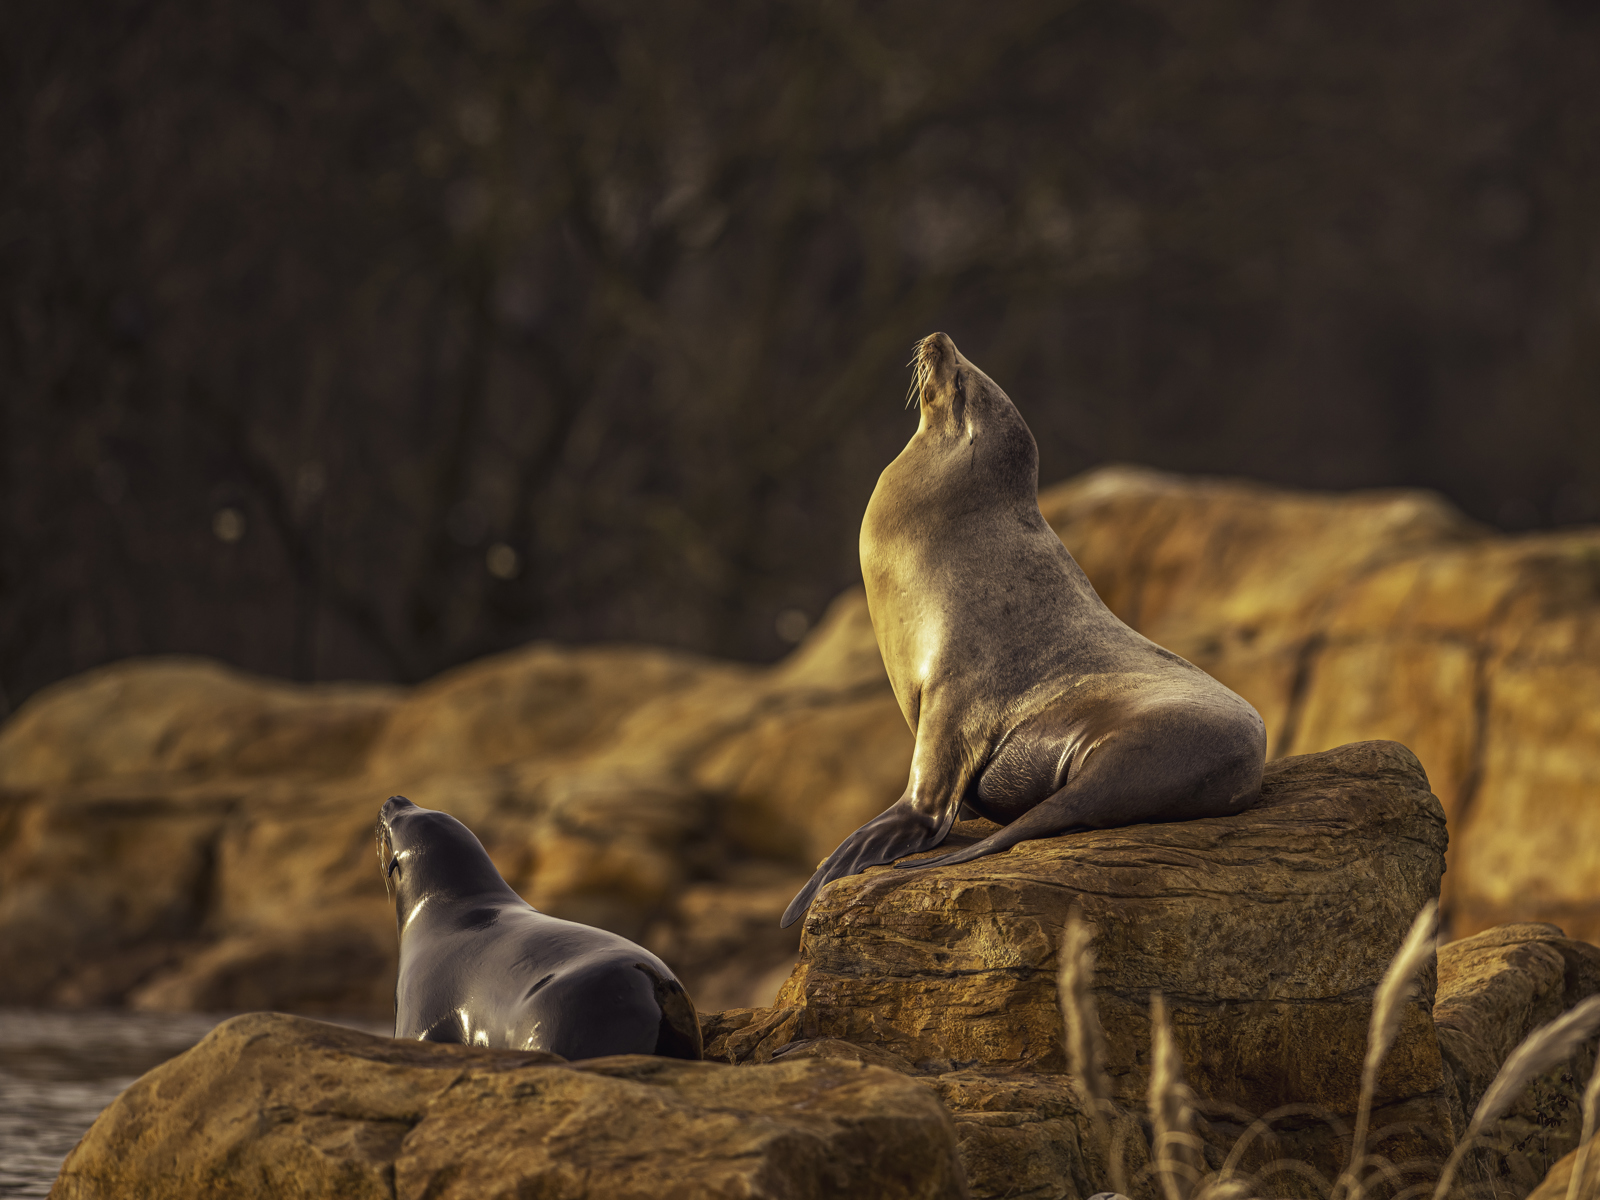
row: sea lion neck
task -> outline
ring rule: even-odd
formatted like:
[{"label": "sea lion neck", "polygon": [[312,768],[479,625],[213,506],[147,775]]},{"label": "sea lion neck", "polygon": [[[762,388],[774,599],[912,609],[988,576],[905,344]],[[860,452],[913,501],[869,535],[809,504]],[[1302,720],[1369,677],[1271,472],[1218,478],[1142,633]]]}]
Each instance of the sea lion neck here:
[{"label": "sea lion neck", "polygon": [[883,473],[910,502],[923,506],[934,504],[958,514],[979,507],[1000,510],[1036,507],[1038,452],[1032,434],[1007,394],[977,366],[964,358],[947,334],[933,333],[919,342],[913,360],[912,394],[919,406],[919,427],[903,452]]}]

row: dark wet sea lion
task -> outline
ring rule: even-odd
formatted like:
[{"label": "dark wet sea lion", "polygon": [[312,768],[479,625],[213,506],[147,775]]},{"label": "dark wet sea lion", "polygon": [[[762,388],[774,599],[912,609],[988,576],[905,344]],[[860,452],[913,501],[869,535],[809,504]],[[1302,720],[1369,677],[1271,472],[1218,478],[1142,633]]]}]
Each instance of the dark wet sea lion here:
[{"label": "dark wet sea lion", "polygon": [[395,795],[382,806],[376,828],[380,863],[395,901],[400,941],[399,969],[395,997],[395,1037],[557,1053],[570,1060],[631,1052],[699,1060],[702,1056],[701,1031],[693,1003],[668,967],[648,951],[613,933],[542,914],[523,901],[503,880],[477,838],[458,820]]},{"label": "dark wet sea lion", "polygon": [[1037,502],[1037,446],[1007,394],[960,354],[949,337],[937,332],[918,344],[913,390],[920,406],[920,426],[904,450],[882,473],[862,521],[860,555],[871,618],[891,684],[916,740],[909,782],[900,800],[842,842],[791,903],[782,920],[786,927],[804,913],[817,890],[830,881],[940,845],[963,804],[1004,828],[965,849],[903,868],[958,863],[1068,831],[1224,815],[1244,810],[1258,799],[1266,749],[1264,723],[1249,703],[1190,663],[1143,637],[1112,614],[1041,514]]}]

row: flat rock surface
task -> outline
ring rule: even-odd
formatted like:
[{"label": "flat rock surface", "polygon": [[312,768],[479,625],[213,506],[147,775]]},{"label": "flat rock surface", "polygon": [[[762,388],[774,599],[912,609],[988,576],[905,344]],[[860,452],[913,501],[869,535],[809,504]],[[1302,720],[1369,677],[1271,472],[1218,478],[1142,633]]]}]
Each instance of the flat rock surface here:
[{"label": "flat rock surface", "polygon": [[943,1200],[966,1197],[951,1118],[927,1087],[892,1071],[848,1061],[807,1059],[750,1070],[642,1056],[621,1056],[568,1064],[547,1055],[393,1041],[296,1017],[261,1013],[232,1019],[188,1052],[145,1075],[111,1105],[69,1157],[51,1194],[59,1200],[218,1197],[277,1199],[372,1196],[386,1200],[508,1197],[787,1200],[843,1196]]},{"label": "flat rock surface", "polygon": [[[1149,992],[1166,994],[1192,1085],[1202,1094],[1262,1111],[1293,1100],[1353,1113],[1372,992],[1415,914],[1438,890],[1445,839],[1443,815],[1414,756],[1398,744],[1376,742],[1270,763],[1261,804],[1234,817],[1078,833],[1035,841],[974,862],[925,870],[876,868],[825,888],[806,918],[800,963],[768,1017],[729,1036],[739,1059],[768,1057],[788,1041],[789,1029],[883,1047],[914,1065],[1063,1071],[1066,1066],[1056,994],[1056,946],[1074,904],[1096,928],[1097,995],[1114,1087],[1130,1101],[1145,1094]],[[1433,981],[1413,1003],[1380,1084],[1380,1099],[1390,1101],[1436,1093],[1444,1082],[1429,1014]]]},{"label": "flat rock surface", "polygon": [[[1114,1094],[1126,1112],[1142,1112],[1149,1082],[1149,993],[1158,989],[1167,998],[1187,1079],[1215,1116],[1218,1147],[1242,1130],[1237,1113],[1259,1116],[1283,1104],[1308,1105],[1347,1124],[1356,1107],[1373,991],[1419,909],[1438,893],[1446,838],[1443,814],[1415,757],[1396,743],[1371,742],[1269,763],[1262,802],[1251,811],[1226,818],[1078,833],[1026,843],[976,862],[924,870],[878,868],[828,885],[806,916],[799,964],[772,1008],[720,1014],[707,1024],[708,1053],[731,1062],[786,1061],[795,1055],[853,1057],[927,1077],[954,1113],[975,1196],[1081,1197],[1110,1185],[1068,1079],[1056,977],[1060,933],[1074,905],[1097,930],[1095,994]],[[1431,1013],[1435,984],[1431,970],[1404,1012],[1398,1037],[1379,1077],[1377,1126],[1406,1121],[1416,1125],[1378,1149],[1396,1159],[1443,1157],[1454,1135],[1447,1083]],[[1284,1133],[1274,1154],[1303,1158],[1329,1174],[1348,1148],[1314,1122],[1305,1131]],[[983,836],[976,822],[961,836]]]}]

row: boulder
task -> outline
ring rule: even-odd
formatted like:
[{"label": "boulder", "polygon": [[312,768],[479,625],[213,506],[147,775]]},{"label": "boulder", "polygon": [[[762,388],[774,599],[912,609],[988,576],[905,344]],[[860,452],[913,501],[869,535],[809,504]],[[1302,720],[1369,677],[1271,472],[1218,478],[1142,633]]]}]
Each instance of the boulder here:
[{"label": "boulder", "polygon": [[[1239,1110],[1254,1117],[1285,1104],[1304,1104],[1349,1122],[1356,1109],[1374,989],[1419,909],[1438,893],[1446,841],[1444,816],[1415,757],[1395,743],[1370,742],[1269,763],[1260,805],[1234,817],[1078,833],[1030,842],[972,863],[922,870],[875,868],[824,888],[805,919],[800,962],[770,1010],[724,1014],[707,1025],[708,1054],[736,1064],[786,1061],[791,1054],[851,1055],[932,1077],[955,1113],[974,1195],[1001,1195],[1015,1185],[1012,1146],[1033,1144],[1060,1178],[1039,1196],[1077,1196],[1064,1181],[1094,1178],[1084,1124],[1068,1084],[1056,982],[1056,948],[1069,911],[1077,905],[1097,930],[1095,991],[1115,1098],[1130,1111],[1142,1110],[1149,1081],[1149,994],[1165,993],[1188,1080],[1213,1114],[1213,1135],[1224,1145],[1240,1132]],[[1447,1084],[1431,1014],[1434,980],[1431,970],[1408,1006],[1378,1082],[1376,1126],[1411,1122],[1378,1149],[1396,1159],[1443,1156],[1454,1138]],[[1336,1171],[1346,1144],[1317,1123],[1282,1133],[1279,1152]],[[957,841],[981,838],[992,826],[975,821],[958,828]]]},{"label": "boulder", "polygon": [[358,770],[403,694],[399,687],[370,684],[328,684],[310,687],[259,678],[206,659],[174,656],[116,662],[46,688],[28,701],[0,730],[0,791],[18,791],[130,776],[158,777],[163,783],[217,776],[334,776]]},{"label": "boulder", "polygon": [[[1507,1056],[1527,1035],[1600,990],[1600,948],[1564,937],[1558,927],[1547,924],[1509,924],[1442,946],[1438,959],[1439,983],[1434,1018],[1450,1083],[1449,1093],[1457,1129],[1464,1125]],[[1488,1130],[1488,1146],[1468,1160],[1463,1177],[1493,1179],[1502,1193],[1510,1186],[1524,1193],[1578,1145],[1581,1129],[1581,1093],[1595,1067],[1597,1044],[1593,1039],[1568,1061],[1536,1077],[1503,1117]]]},{"label": "boulder", "polygon": [[[1567,1200],[1572,1174],[1577,1168],[1578,1152],[1574,1150],[1563,1157],[1528,1196],[1526,1200]],[[1586,1159],[1582,1183],[1577,1194],[1579,1200],[1589,1200],[1600,1195],[1600,1143],[1592,1145]]]},{"label": "boulder", "polygon": [[[394,791],[458,815],[477,832],[506,878],[542,910],[619,931],[667,951],[692,992],[719,1006],[768,1002],[795,959],[799,933],[775,927],[818,852],[880,809],[884,774],[904,774],[910,743],[881,667],[860,595],[847,595],[784,664],[759,670],[650,648],[533,646],[466,666],[414,691],[278,684],[191,660],[118,663],[38,694],[0,732],[0,1003],[230,1008],[260,1006],[383,1017],[390,1012],[395,955],[393,920],[373,854],[372,824],[379,803]],[[861,706],[892,715],[898,740],[888,760],[858,774]],[[276,745],[281,771],[262,773],[259,748]],[[832,796],[822,806],[801,801],[815,791]],[[772,819],[782,803],[793,807],[786,824]]]},{"label": "boulder", "polygon": [[[901,793],[913,744],[882,670],[861,592],[845,592],[789,659],[761,668],[646,647],[533,645],[468,664],[412,689],[266,681],[196,659],[149,659],[104,667],[40,692],[0,727],[0,1003],[184,1005],[249,997],[308,1012],[346,1004],[375,1017],[386,1013],[394,959],[392,920],[370,850],[375,808],[394,791],[457,814],[478,833],[510,883],[542,910],[616,930],[665,955],[704,1007],[767,1005],[798,948],[798,932],[770,928],[818,859]],[[1388,491],[1331,495],[1109,467],[1041,492],[1041,507],[1113,609],[1140,630],[1206,668],[1260,708],[1279,758],[1377,737],[1405,741],[1423,762],[1453,831],[1444,895],[1448,931],[1457,937],[1509,921],[1555,921],[1579,939],[1600,939],[1600,755],[1600,533],[1586,530],[1505,538],[1473,525],[1430,493]]]},{"label": "boulder", "polygon": [[1040,494],[1041,509],[1112,609],[1141,632],[1207,670],[1255,704],[1267,723],[1271,756],[1301,755],[1372,737],[1399,740],[1417,752],[1444,807],[1452,834],[1444,903],[1447,928],[1457,937],[1510,921],[1550,921],[1581,939],[1600,942],[1600,783],[1600,595],[1600,528],[1505,536],[1475,525],[1431,492],[1379,491],[1333,494],[1289,491],[1240,481],[1187,478],[1134,468],[1096,470]]},{"label": "boulder", "polygon": [[[1096,995],[1108,1039],[1108,1071],[1121,1098],[1143,1097],[1147,1070],[1149,992],[1165,992],[1196,1090],[1262,1111],[1293,1100],[1353,1114],[1373,990],[1416,912],[1438,892],[1445,841],[1444,818],[1415,757],[1396,743],[1371,742],[1270,763],[1258,807],[1231,817],[1092,831],[1026,842],[1001,855],[928,871],[881,867],[835,882],[821,893],[805,919],[800,962],[765,1021],[729,1037],[732,1061],[763,1061],[788,1041],[788,1030],[883,1047],[914,1065],[1061,1072],[1066,1066],[1056,992],[1056,945],[1073,906],[1098,929]],[[1444,1083],[1430,1016],[1433,981],[1415,1000],[1380,1086],[1383,1097],[1394,1100],[1437,1093]],[[958,841],[977,839],[991,826],[975,820],[957,830]]]},{"label": "boulder", "polygon": [[568,1064],[551,1055],[396,1041],[290,1016],[258,1013],[228,1020],[188,1052],[144,1075],[103,1113],[68,1158],[50,1195],[58,1200],[172,1200],[213,1195],[280,1200],[334,1196],[438,1200],[536,1195],[545,1198],[805,1200],[833,1196],[950,1200],[966,1197],[951,1119],[927,1087],[892,1071],[852,1062],[809,1059],[749,1069],[628,1055]]}]

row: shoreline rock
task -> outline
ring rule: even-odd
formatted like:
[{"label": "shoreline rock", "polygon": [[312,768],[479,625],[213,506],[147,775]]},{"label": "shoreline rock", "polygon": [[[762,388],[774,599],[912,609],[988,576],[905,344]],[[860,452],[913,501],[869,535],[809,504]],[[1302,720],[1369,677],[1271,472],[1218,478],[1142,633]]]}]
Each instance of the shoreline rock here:
[{"label": "shoreline rock", "polygon": [[621,1056],[568,1064],[551,1055],[402,1042],[282,1014],[258,1013],[228,1020],[190,1051],[147,1073],[112,1104],[70,1154],[50,1195],[56,1200],[120,1200],[218,1195],[269,1200],[336,1196],[441,1200],[536,1194],[549,1200],[698,1200],[705,1197],[801,1200],[841,1194],[897,1200],[966,1200],[951,1118],[927,1088],[892,1071],[847,1062],[807,1060],[750,1070],[642,1056]]},{"label": "shoreline rock", "polygon": [[[264,1003],[297,1011],[388,1013],[394,934],[370,850],[370,824],[380,801],[397,790],[467,820],[513,886],[545,911],[614,929],[667,957],[707,1010],[768,1004],[798,949],[798,932],[771,929],[789,894],[838,840],[899,796],[912,743],[886,682],[860,593],[845,593],[791,657],[764,668],[647,647],[533,645],[468,664],[412,689],[259,680],[203,660],[168,658],[113,664],[39,692],[0,728],[0,1003],[91,1006]],[[1117,614],[1232,685],[1262,711],[1279,757],[1375,737],[1400,738],[1420,755],[1452,828],[1443,902],[1454,937],[1508,921],[1554,920],[1580,940],[1600,937],[1600,757],[1600,532],[1587,529],[1507,538],[1476,527],[1429,493],[1390,491],[1329,495],[1107,467],[1041,492],[1041,507]],[[349,978],[328,974],[343,956]]]}]

